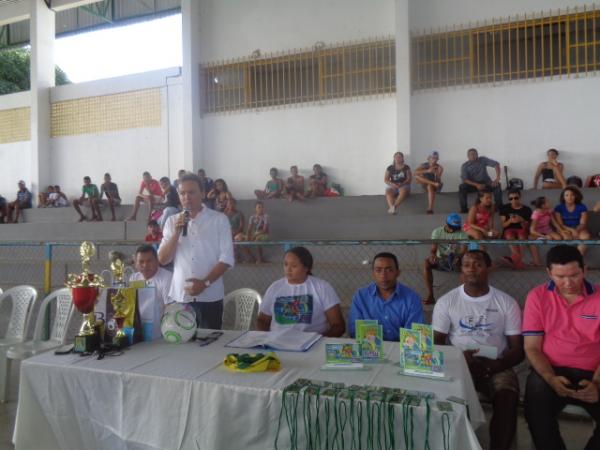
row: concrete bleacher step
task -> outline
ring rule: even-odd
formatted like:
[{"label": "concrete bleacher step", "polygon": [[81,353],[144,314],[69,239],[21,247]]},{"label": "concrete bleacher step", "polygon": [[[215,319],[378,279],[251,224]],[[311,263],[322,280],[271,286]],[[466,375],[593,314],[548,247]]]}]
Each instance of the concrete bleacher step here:
[{"label": "concrete bleacher step", "polygon": [[[412,194],[400,207],[397,215],[388,215],[384,195],[329,198],[320,198],[291,203],[282,199],[265,200],[265,207],[270,219],[270,236],[272,240],[364,240],[429,239],[432,229],[443,224],[447,213],[458,211],[458,197],[456,192],[440,194],[436,201],[435,215],[426,214],[426,195],[421,193]],[[36,208],[24,211],[25,224],[0,225],[0,233],[3,240],[66,241],[79,241],[83,239],[140,241],[145,237],[147,208],[142,205],[136,222],[122,222],[131,213],[132,205],[122,205],[116,209],[118,222],[109,222],[110,214],[107,208],[103,208],[105,223],[77,222],[78,216],[72,207],[62,208]],[[551,199],[552,204],[556,204],[560,190],[529,190],[523,192],[523,203],[528,204],[533,199],[543,194]],[[600,198],[600,189],[584,189],[584,201],[590,209]],[[255,200],[239,200],[238,209],[244,213],[246,220],[254,213]],[[589,227],[594,238],[600,230],[600,215],[591,213]],[[473,202],[474,194],[468,199]]]}]

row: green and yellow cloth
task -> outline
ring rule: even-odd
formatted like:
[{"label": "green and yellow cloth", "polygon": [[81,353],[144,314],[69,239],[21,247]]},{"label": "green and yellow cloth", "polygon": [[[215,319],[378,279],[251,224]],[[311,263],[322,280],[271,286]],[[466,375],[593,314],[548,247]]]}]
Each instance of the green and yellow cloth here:
[{"label": "green and yellow cloth", "polygon": [[236,353],[228,354],[223,361],[225,366],[229,371],[250,373],[270,371],[276,371],[280,370],[281,364],[275,353],[270,352],[265,354],[259,353],[250,354],[246,353],[240,354]]}]

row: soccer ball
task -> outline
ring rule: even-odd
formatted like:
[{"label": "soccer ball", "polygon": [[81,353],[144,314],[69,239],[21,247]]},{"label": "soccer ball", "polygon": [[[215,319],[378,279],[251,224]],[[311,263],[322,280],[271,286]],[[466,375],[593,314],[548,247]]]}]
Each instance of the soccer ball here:
[{"label": "soccer ball", "polygon": [[196,315],[194,308],[189,304],[187,303],[174,302],[174,303],[167,304],[164,309],[164,314],[177,312],[178,311],[186,311],[193,315],[195,319]]},{"label": "soccer ball", "polygon": [[195,316],[188,311],[182,310],[169,312],[164,314],[161,321],[161,332],[165,341],[171,343],[181,343],[189,341],[194,335],[196,331],[196,323]]}]

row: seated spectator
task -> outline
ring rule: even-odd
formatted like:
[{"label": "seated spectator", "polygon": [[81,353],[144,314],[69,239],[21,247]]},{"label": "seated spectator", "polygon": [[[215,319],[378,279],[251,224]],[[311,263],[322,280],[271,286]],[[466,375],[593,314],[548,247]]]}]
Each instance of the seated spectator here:
[{"label": "seated spectator", "polygon": [[585,183],[585,187],[592,188],[600,188],[600,174],[595,174],[588,177],[587,178]]},{"label": "seated spectator", "polygon": [[160,309],[160,317],[164,309],[164,305],[168,303],[169,293],[172,277],[172,273],[163,268],[159,267],[159,263],[156,249],[151,245],[145,244],[138,247],[135,254],[135,268],[138,271],[131,276],[130,281],[144,280],[147,287],[156,287],[156,301]]},{"label": "seated spectator", "polygon": [[595,430],[584,449],[589,450],[600,448],[600,387],[600,294],[597,287],[585,280],[585,267],[583,256],[573,246],[557,245],[549,250],[547,257],[547,271],[551,281],[532,289],[527,296],[524,312],[523,327],[526,354],[531,366],[531,371],[527,379],[524,402],[525,415],[535,448],[546,450],[563,450],[572,446],[566,446],[560,434],[557,416],[568,403],[583,407],[595,421]]},{"label": "seated spectator", "polygon": [[185,169],[181,169],[178,171],[178,175],[177,177],[173,182],[173,186],[176,192],[178,189],[179,183],[180,183],[183,176],[186,175],[187,171]]},{"label": "seated spectator", "polygon": [[233,198],[231,194],[228,189],[226,182],[222,179],[215,180],[213,189],[207,194],[207,199],[214,201],[214,209],[220,212],[224,212],[227,205],[229,199]]},{"label": "seated spectator", "polygon": [[228,217],[231,227],[231,231],[232,237],[234,241],[240,241],[244,240],[245,236],[244,234],[245,220],[244,216],[242,212],[237,210],[236,206],[237,203],[235,199],[231,198],[228,203],[224,213]]},{"label": "seated spectator", "polygon": [[[509,190],[508,195],[509,203],[500,206],[499,211],[503,232],[502,237],[507,240],[528,240],[532,213],[531,209],[527,206],[521,203],[521,194],[519,190]],[[523,261],[522,246],[514,245],[510,245],[511,256],[506,258],[512,265],[514,269],[522,269],[525,267]],[[538,266],[542,265],[541,264],[536,246],[530,246],[532,257],[533,265]]]},{"label": "seated spectator", "polygon": [[581,178],[577,176],[574,175],[567,178],[566,183],[567,186],[574,186],[580,189],[583,187],[583,183]]},{"label": "seated spectator", "polygon": [[214,209],[214,199],[207,199],[207,195],[214,187],[214,181],[210,178],[206,176],[205,170],[201,168],[197,173],[200,180],[203,192],[204,202],[209,208]]},{"label": "seated spectator", "polygon": [[415,171],[415,178],[416,182],[422,185],[423,189],[427,191],[428,197],[428,205],[427,214],[433,214],[433,210],[436,192],[441,191],[443,185],[442,181],[443,167],[438,164],[439,158],[439,153],[435,150],[427,157],[427,161],[419,166]]},{"label": "seated spectator", "polygon": [[177,190],[172,186],[170,181],[168,177],[162,177],[159,182],[163,193],[164,203],[160,206],[164,207],[161,215],[158,220],[159,225],[162,230],[168,218],[173,215],[177,214],[180,210],[180,205],[181,207],[179,196]]},{"label": "seated spectator", "polygon": [[371,274],[373,282],[366,287],[360,289],[354,294],[348,319],[348,333],[353,339],[355,335],[355,320],[377,320],[383,328],[383,338],[387,341],[399,341],[399,327],[411,328],[412,323],[424,323],[423,310],[418,294],[398,281],[401,272],[395,254],[383,252],[376,255],[373,260]]},{"label": "seated spectator", "polygon": [[145,237],[145,242],[150,243],[160,243],[163,237],[161,229],[157,221],[155,220],[150,220],[147,225],[147,233]]},{"label": "seated spectator", "polygon": [[562,238],[560,234],[556,231],[559,227],[555,219],[549,203],[546,197],[540,196],[530,203],[535,207],[531,217],[530,234],[531,239],[538,239],[561,240]]},{"label": "seated spectator", "polygon": [[464,230],[471,239],[480,240],[488,238],[497,238],[501,235],[494,227],[494,221],[495,207],[492,200],[492,192],[489,190],[478,191],[478,197],[474,206],[470,208],[467,220],[463,227]]},{"label": "seated spectator", "polygon": [[0,223],[4,223],[4,222],[8,215],[8,204],[5,198],[1,195],[0,196]]},{"label": "seated spectator", "polygon": [[69,206],[68,200],[65,194],[61,190],[60,185],[54,185],[54,191],[49,196],[49,200],[50,204],[47,206],[56,207],[65,207]]},{"label": "seated spectator", "polygon": [[12,202],[8,203],[8,213],[7,211],[8,223],[13,222],[13,211],[15,214],[14,223],[18,223],[20,215],[21,210],[26,209],[30,209],[32,206],[32,196],[31,192],[27,189],[24,181],[20,180],[18,183],[18,187],[17,198]]},{"label": "seated spectator", "polygon": [[[519,387],[517,377],[512,368],[521,362],[524,358],[521,330],[521,311],[517,302],[507,294],[489,285],[488,279],[491,262],[489,255],[481,250],[468,250],[462,258],[461,271],[464,284],[452,290],[440,298],[434,307],[432,323],[435,345],[443,345],[449,342],[462,350],[476,389],[490,397],[493,403],[493,413],[490,424],[490,440],[492,449],[510,449],[516,430]],[[548,447],[537,447],[544,450]]]},{"label": "seated spectator", "polygon": [[46,191],[38,193],[38,208],[44,208],[49,206],[49,197],[53,192],[54,194],[54,187],[53,185],[49,185],[46,190]]},{"label": "seated spectator", "polygon": [[558,159],[559,152],[555,149],[549,149],[547,152],[547,161],[543,162],[539,164],[534,177],[534,189],[538,189],[538,183],[541,176],[542,182],[542,189],[562,189],[566,187],[568,183],[565,181],[564,174],[564,166]]},{"label": "seated spectator", "polygon": [[300,201],[304,201],[305,189],[305,181],[304,177],[298,174],[298,167],[294,165],[290,167],[291,176],[287,180],[285,188],[286,195],[289,201],[291,202],[295,199]]},{"label": "seated spectator", "polygon": [[[255,205],[255,214],[251,216],[248,222],[248,226],[245,240],[251,242],[263,242],[268,240],[269,224],[268,216],[265,212],[264,205],[261,201],[257,201]],[[243,246],[244,251],[251,261],[254,261],[258,264],[264,262],[263,254],[261,246],[256,246],[257,256],[255,259],[248,246]]]},{"label": "seated spectator", "polygon": [[[468,161],[462,164],[461,169],[461,176],[462,184],[459,185],[459,198],[461,213],[467,213],[467,194],[473,192],[478,192],[484,190],[492,190],[494,194],[494,203],[499,207],[502,203],[502,193],[500,181],[501,172],[499,163],[484,156],[479,157],[477,149],[472,148],[467,151]],[[487,173],[487,167],[494,167],[496,175],[493,181]]]},{"label": "seated spectator", "polygon": [[[104,178],[104,182],[101,186],[101,190],[100,195],[101,203],[104,203],[108,205],[110,209],[112,217],[111,216],[111,221],[116,221],[115,206],[119,206],[121,203],[121,199],[119,194],[118,187],[116,183],[112,182],[110,173],[105,173]],[[101,198],[106,195],[106,199],[104,202]]]},{"label": "seated spectator", "polygon": [[315,198],[320,196],[324,196],[325,192],[327,188],[328,177],[319,164],[315,164],[313,167],[313,174],[309,178],[309,190],[306,195],[310,198]]},{"label": "seated spectator", "polygon": [[143,172],[143,179],[140,185],[139,192],[135,200],[133,213],[125,221],[135,221],[141,204],[143,202],[149,205],[148,221],[156,203],[157,204],[163,203],[163,192],[158,181],[152,178],[151,174],[148,172]]},{"label": "seated spectator", "polygon": [[[457,244],[441,243],[437,244],[432,244],[429,257],[425,259],[424,266],[424,279],[427,291],[427,295],[423,302],[425,304],[435,304],[433,289],[433,269],[445,272],[456,272],[460,271],[460,260],[466,249],[466,245],[458,246]],[[462,230],[461,218],[459,214],[453,213],[447,216],[445,225],[434,229],[431,235],[431,240],[464,240],[468,239],[468,235]]]},{"label": "seated spectator", "polygon": [[267,290],[260,305],[257,321],[257,329],[261,331],[279,331],[287,329],[293,329],[299,331],[316,332],[329,337],[341,337],[345,331],[345,324],[341,311],[339,298],[329,283],[312,275],[313,259],[311,254],[305,247],[295,247],[285,252],[284,263],[284,271],[285,277],[271,284]]},{"label": "seated spectator", "polygon": [[402,152],[395,152],[393,159],[393,164],[388,166],[386,169],[384,177],[384,182],[387,186],[385,193],[389,214],[396,214],[397,207],[407,198],[410,193],[410,187],[412,176],[410,167],[404,163],[404,156]]},{"label": "seated spectator", "polygon": [[283,192],[284,187],[284,183],[282,179],[278,177],[278,172],[277,168],[270,168],[270,175],[271,179],[266,182],[265,190],[254,190],[255,195],[259,200],[263,199],[280,198]]},{"label": "seated spectator", "polygon": [[96,185],[91,183],[91,178],[86,175],[83,179],[82,193],[79,199],[73,199],[73,206],[74,208],[80,216],[79,222],[88,220],[86,215],[81,212],[81,206],[86,206],[90,207],[92,214],[91,221],[102,221],[102,216],[100,210],[100,194]]},{"label": "seated spectator", "polygon": [[[587,228],[588,214],[586,205],[582,203],[583,197],[579,189],[573,186],[567,186],[561,193],[560,200],[560,204],[554,208],[554,217],[558,227],[558,231],[564,240],[579,239],[583,240],[590,239],[590,234]],[[579,245],[578,248],[583,255],[586,249],[586,245]]]}]

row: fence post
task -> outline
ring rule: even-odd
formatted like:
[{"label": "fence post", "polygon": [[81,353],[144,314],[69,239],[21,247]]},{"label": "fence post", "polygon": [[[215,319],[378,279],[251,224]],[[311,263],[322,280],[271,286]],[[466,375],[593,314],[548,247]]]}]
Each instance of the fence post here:
[{"label": "fence post", "polygon": [[[51,292],[52,286],[52,253],[53,247],[51,243],[46,243],[45,246],[44,276],[44,292],[46,296]],[[51,328],[50,319],[51,321],[50,312],[50,308],[47,308],[45,312],[44,318],[43,339],[49,339],[50,335],[50,326]]]}]

